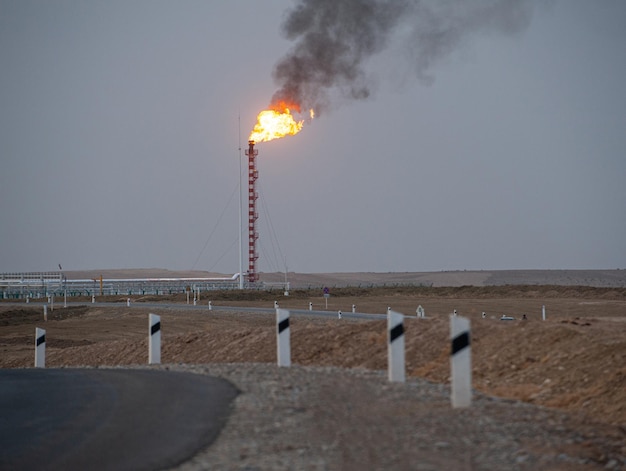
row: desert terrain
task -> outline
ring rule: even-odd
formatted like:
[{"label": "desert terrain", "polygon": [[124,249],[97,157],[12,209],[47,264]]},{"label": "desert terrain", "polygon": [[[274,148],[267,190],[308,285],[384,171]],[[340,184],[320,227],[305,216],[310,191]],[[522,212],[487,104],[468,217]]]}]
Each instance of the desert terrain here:
[{"label": "desert terrain", "polygon": [[[162,335],[161,368],[218,375],[231,380],[242,392],[228,425],[218,441],[180,469],[184,470],[213,469],[324,469],[413,469],[414,459],[426,460],[423,469],[577,469],[622,469],[626,464],[626,293],[620,269],[604,277],[597,273],[557,274],[562,283],[555,285],[555,274],[542,274],[534,279],[553,283],[510,284],[505,280],[532,279],[532,273],[489,274],[459,272],[427,275],[429,282],[415,283],[415,274],[385,276],[334,274],[334,278],[306,275],[292,277],[308,289],[292,288],[287,297],[281,288],[265,291],[219,291],[202,293],[197,306],[188,305],[185,293],[166,296],[133,296],[130,308],[126,304],[127,296],[73,299],[65,309],[59,299],[44,322],[42,300],[16,303],[0,302],[0,368],[33,368],[35,327],[46,328],[46,367],[148,367],[148,313],[161,315]],[[477,404],[464,414],[455,414],[440,396],[450,384],[449,316],[455,311],[471,320],[472,374]],[[387,367],[386,320],[339,319],[337,312],[350,313],[354,304],[358,313],[384,314],[388,307],[405,315],[407,385],[388,388],[383,378]],[[275,300],[281,308],[327,310],[330,318],[294,312],[290,322],[292,368],[282,374],[276,366]],[[449,421],[462,420],[465,439],[456,436]],[[366,451],[351,437],[361,428],[362,439],[371,445]],[[430,410],[424,394],[436,394],[436,415]],[[384,451],[400,443],[402,452],[391,457]],[[222,310],[226,307],[263,308],[266,311]],[[330,286],[331,296],[325,300],[320,286]],[[425,309],[425,319],[415,317],[418,305]],[[412,431],[421,435],[421,445],[411,440]],[[392,423],[384,417],[390,413],[401,421]],[[585,279],[598,285],[571,284]],[[542,305],[546,310],[546,321],[542,320]],[[504,314],[514,320],[499,320]]]},{"label": "desert terrain", "polygon": [[[352,304],[362,313],[385,313],[388,306],[405,315],[407,374],[440,383],[449,382],[449,315],[455,310],[472,321],[473,386],[478,390],[488,394],[584,414],[592,421],[626,425],[626,288],[528,284],[477,286],[428,287],[334,288],[327,304],[318,289],[292,290],[287,298],[281,291],[259,292],[218,292],[202,295],[201,304],[207,304],[210,296],[213,306],[272,307],[275,299],[285,308],[307,309],[310,301],[316,310],[351,312]],[[41,305],[0,303],[0,368],[32,367],[34,326],[47,330],[47,367],[145,364],[147,360],[146,326],[148,313],[156,309],[142,308],[142,302],[166,302],[169,307],[155,310],[162,317],[163,363],[189,363],[276,362],[274,316],[268,313],[185,310],[186,295],[134,297],[131,308],[125,306],[126,297],[97,299],[111,303],[111,307],[91,306],[88,299],[83,299],[84,305],[64,308],[58,303],[44,324]],[[368,321],[297,315],[291,321],[293,364],[385,370],[387,361],[385,320]],[[418,304],[425,309],[427,319],[417,319],[415,315]],[[546,305],[547,321],[541,321],[541,308]],[[502,315],[515,317],[515,321],[500,321]],[[359,274],[356,279],[367,280],[367,274]],[[615,283],[614,275],[606,284]]]}]

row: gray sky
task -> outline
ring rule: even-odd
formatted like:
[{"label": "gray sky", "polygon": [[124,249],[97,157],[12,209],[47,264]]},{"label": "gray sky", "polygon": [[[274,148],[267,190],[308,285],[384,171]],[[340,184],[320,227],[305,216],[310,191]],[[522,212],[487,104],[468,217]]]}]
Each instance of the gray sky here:
[{"label": "gray sky", "polygon": [[[529,26],[510,34],[484,30],[471,33],[440,56],[417,77],[413,53],[401,38],[412,27],[405,20],[392,35],[387,47],[362,64],[372,91],[368,99],[352,101],[339,97],[297,136],[259,144],[260,271],[283,271],[285,258],[290,271],[304,272],[496,269],[626,268],[626,2],[619,0],[533,2]],[[238,204],[239,134],[243,146],[258,114],[277,90],[271,72],[293,45],[280,30],[291,1],[52,1],[0,0],[0,272],[66,269],[153,267],[208,270],[229,273],[238,271]]]}]

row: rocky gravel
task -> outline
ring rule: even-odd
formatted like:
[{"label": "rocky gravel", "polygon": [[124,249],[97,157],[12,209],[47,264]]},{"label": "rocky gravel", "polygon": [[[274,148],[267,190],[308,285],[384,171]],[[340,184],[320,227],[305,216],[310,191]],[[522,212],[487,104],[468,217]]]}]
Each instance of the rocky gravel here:
[{"label": "rocky gravel", "polygon": [[211,470],[403,470],[563,470],[626,469],[626,428],[618,426],[589,423],[577,415],[513,400],[503,399],[475,393],[471,408],[457,409],[451,408],[449,386],[411,377],[406,383],[389,383],[384,371],[303,366],[279,367],[271,364],[239,363],[240,364],[163,365],[158,368],[219,376],[232,382],[240,391],[227,424],[215,443],[176,469],[180,471]]}]

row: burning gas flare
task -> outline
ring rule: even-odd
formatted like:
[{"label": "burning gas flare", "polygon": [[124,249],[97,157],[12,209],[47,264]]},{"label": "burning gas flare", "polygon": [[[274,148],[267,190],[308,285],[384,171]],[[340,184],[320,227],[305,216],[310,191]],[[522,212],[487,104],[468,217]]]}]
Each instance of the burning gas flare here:
[{"label": "burning gas flare", "polygon": [[[280,103],[268,109],[260,112],[257,117],[257,122],[252,131],[248,140],[256,142],[263,142],[284,137],[290,135],[294,135],[301,131],[304,124],[304,120],[296,120],[289,109],[293,109],[299,113],[299,106],[295,105],[290,106],[284,103]],[[313,110],[310,110],[310,115],[312,119],[314,115]]]}]

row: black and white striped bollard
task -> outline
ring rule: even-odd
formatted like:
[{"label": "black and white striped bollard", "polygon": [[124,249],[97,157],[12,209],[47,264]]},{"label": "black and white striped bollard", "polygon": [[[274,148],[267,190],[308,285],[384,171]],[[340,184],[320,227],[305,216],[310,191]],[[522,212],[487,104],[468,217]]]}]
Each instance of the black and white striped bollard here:
[{"label": "black and white striped bollard", "polygon": [[453,408],[470,407],[472,395],[471,359],[470,336],[470,322],[468,318],[454,315],[450,317],[451,323],[451,375],[452,379],[451,384],[451,402]]},{"label": "black and white striped bollard", "polygon": [[387,316],[388,318],[388,375],[389,381],[398,382],[405,382],[405,346],[403,320],[403,315],[389,309]]},{"label": "black and white striped bollard", "polygon": [[161,360],[161,329],[160,316],[150,313],[149,316],[149,364],[160,364]]},{"label": "black and white striped bollard", "polygon": [[287,367],[290,366],[290,334],[289,319],[290,311],[283,309],[276,309],[277,331],[277,363],[279,367],[283,366]]},{"label": "black and white striped bollard", "polygon": [[35,337],[35,361],[34,366],[37,368],[45,368],[45,343],[46,341],[45,336],[46,332],[44,329],[36,328]]}]

